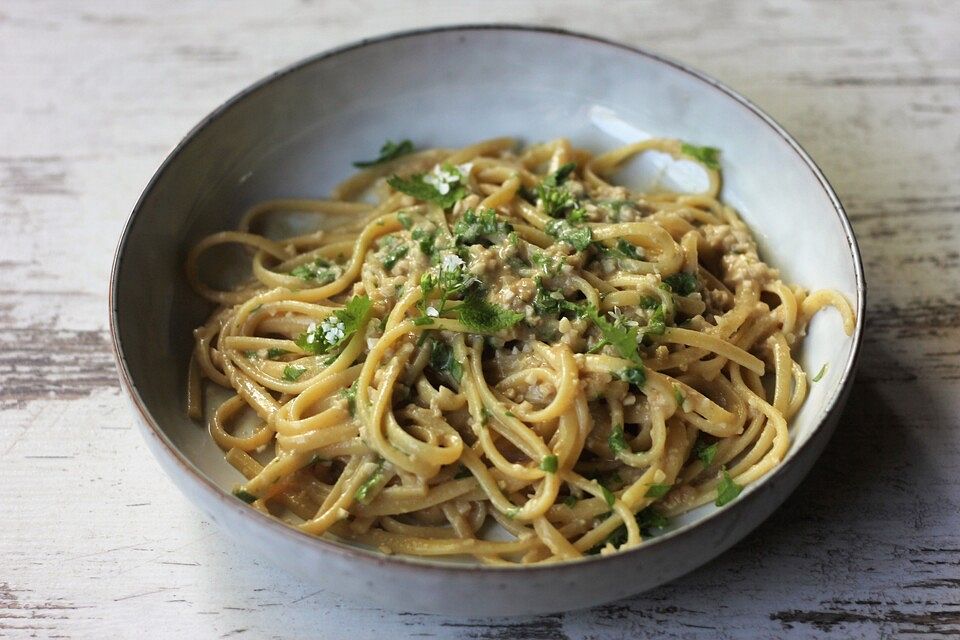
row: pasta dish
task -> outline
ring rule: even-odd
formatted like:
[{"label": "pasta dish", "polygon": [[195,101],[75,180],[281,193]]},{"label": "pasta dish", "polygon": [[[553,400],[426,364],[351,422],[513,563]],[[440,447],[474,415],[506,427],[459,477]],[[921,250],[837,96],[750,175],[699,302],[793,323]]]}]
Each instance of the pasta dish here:
[{"label": "pasta dish", "polygon": [[[734,210],[720,201],[719,151],[668,139],[648,140],[596,155],[561,140],[520,148],[514,139],[500,138],[459,149],[416,149],[409,141],[389,142],[326,200],[275,200],[256,205],[244,215],[237,230],[208,235],[188,253],[187,274],[195,290],[218,307],[196,333],[188,380],[188,413],[197,420],[206,415],[211,436],[243,478],[233,495],[303,531],[399,554],[467,557],[492,564],[545,563],[629,549],[669,527],[672,517],[709,502],[722,507],[781,462],[790,445],[789,420],[802,406],[810,380],[794,357],[811,317],[827,305],[838,309],[848,336],[855,323],[851,306],[835,291],[810,292],[787,282],[759,257],[756,241]],[[628,160],[649,150],[698,164],[710,182],[704,193],[638,192],[614,183],[615,174]],[[213,246],[241,245],[249,257],[250,278],[238,288],[214,287],[206,276]],[[316,231],[279,239],[263,231],[269,218],[316,213]],[[205,380],[230,392],[225,401],[204,411]]]}]

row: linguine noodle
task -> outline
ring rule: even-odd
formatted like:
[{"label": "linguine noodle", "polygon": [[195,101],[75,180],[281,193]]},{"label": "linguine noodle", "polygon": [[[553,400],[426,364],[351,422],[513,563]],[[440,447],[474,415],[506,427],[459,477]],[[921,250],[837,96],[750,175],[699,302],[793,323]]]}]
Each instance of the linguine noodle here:
[{"label": "linguine noodle", "polygon": [[[195,333],[196,345],[189,369],[188,412],[202,418],[203,378],[233,394],[207,415],[210,434],[245,480],[234,495],[304,531],[368,545],[387,553],[473,557],[489,564],[550,562],[630,548],[669,525],[670,518],[710,501],[722,506],[777,465],[790,447],[789,421],[805,400],[808,378],[793,356],[811,317],[826,305],[838,309],[848,336],[854,329],[854,313],[844,298],[834,291],[805,292],[759,259],[754,239],[735,211],[718,200],[720,181],[715,150],[659,138],[594,156],[562,139],[518,150],[513,139],[494,139],[461,149],[413,150],[409,142],[385,145],[380,158],[334,189],[331,200],[275,200],[255,206],[236,229],[207,236],[188,255],[187,272],[193,289],[219,307]],[[704,193],[635,192],[609,182],[621,164],[650,149],[699,164],[710,180]],[[201,255],[220,244],[240,244],[249,250],[252,278],[238,290],[216,290],[201,277]],[[308,234],[276,239],[257,232],[269,218],[306,212],[337,223]]]}]

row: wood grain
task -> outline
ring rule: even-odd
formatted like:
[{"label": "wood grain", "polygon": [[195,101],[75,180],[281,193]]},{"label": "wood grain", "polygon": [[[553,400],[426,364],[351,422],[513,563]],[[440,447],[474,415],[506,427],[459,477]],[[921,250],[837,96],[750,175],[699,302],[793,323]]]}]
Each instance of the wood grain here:
[{"label": "wood grain", "polygon": [[[45,3],[8,0],[0,5],[0,311],[0,504],[0,637],[139,637],[523,638],[944,637],[960,633],[960,173],[960,23],[955,2],[680,0],[669,2],[394,2],[332,0],[311,2]],[[469,620],[379,611],[316,589],[243,557],[185,502],[149,458],[119,393],[107,342],[106,285],[115,241],[137,196],[169,148],[201,117],[233,92],[280,66],[347,41],[401,28],[472,21],[530,22],[587,31],[655,50],[704,70],[749,96],[793,133],[823,168],[847,206],[863,251],[869,287],[869,310],[861,373],[837,434],[807,480],[782,508],[746,540],[712,563],[658,590],[595,609],[529,619]]]}]

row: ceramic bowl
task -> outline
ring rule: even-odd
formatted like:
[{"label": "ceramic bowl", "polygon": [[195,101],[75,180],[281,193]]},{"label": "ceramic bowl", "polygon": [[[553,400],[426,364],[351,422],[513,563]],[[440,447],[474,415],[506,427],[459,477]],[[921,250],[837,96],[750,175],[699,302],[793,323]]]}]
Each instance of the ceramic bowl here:
[{"label": "ceramic bowl", "polygon": [[[134,209],[119,244],[112,275],[111,324],[120,373],[149,447],[178,487],[247,552],[281,565],[318,585],[368,604],[403,610],[466,615],[536,614],[590,606],[654,587],[686,573],[730,547],[771,514],[804,477],[829,439],[851,386],[863,324],[865,287],[857,245],[839,200],[812,160],[779,125],[742,97],[705,75],[648,52],[578,34],[515,26],[465,26],[404,33],[369,40],[318,55],[272,75],[230,99],[190,132],[159,168]],[[385,555],[305,535],[248,507],[227,492],[238,479],[206,432],[184,414],[184,388],[192,331],[211,310],[188,287],[182,267],[187,249],[205,234],[235,227],[242,211],[253,202],[280,197],[320,197],[352,171],[350,161],[370,155],[384,140],[408,138],[423,146],[455,146],[504,134],[532,142],[565,135],[577,145],[600,151],[650,136],[674,137],[722,149],[723,198],[740,211],[759,239],[766,258],[790,280],[810,288],[838,288],[855,306],[859,320],[854,337],[844,336],[837,313],[823,312],[813,320],[800,357],[808,372],[830,364],[790,427],[794,441],[784,462],[725,508],[703,507],[678,520],[669,532],[632,551],[569,563],[513,569]]]}]

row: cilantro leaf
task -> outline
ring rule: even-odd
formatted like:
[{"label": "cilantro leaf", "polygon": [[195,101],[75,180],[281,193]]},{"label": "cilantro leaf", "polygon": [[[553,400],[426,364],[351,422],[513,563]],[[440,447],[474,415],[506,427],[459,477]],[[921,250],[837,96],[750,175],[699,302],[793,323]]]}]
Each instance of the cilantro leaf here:
[{"label": "cilantro leaf", "polygon": [[469,295],[457,309],[459,321],[467,327],[483,333],[493,333],[510,328],[525,317],[523,313],[511,311],[487,301],[477,295]]},{"label": "cilantro leaf", "polygon": [[341,267],[321,258],[312,261],[296,267],[290,271],[290,275],[297,277],[305,281],[314,282],[321,285],[331,282],[341,275],[342,271]]},{"label": "cilantro leaf", "polygon": [[566,180],[575,170],[577,166],[575,162],[570,162],[563,165],[556,171],[543,180],[542,184],[552,187],[561,186]]},{"label": "cilantro leaf", "polygon": [[660,498],[666,495],[673,486],[670,484],[649,484],[644,497]]},{"label": "cilantro leaf", "polygon": [[570,245],[579,251],[583,251],[589,246],[592,241],[592,232],[589,227],[580,225],[575,225],[568,221],[563,219],[553,219],[546,224],[545,232],[560,241]]},{"label": "cilantro leaf", "polygon": [[294,382],[296,381],[306,372],[307,368],[300,365],[287,365],[284,369],[282,375],[283,379],[287,381]]},{"label": "cilantro leaf", "polygon": [[299,335],[295,342],[304,351],[315,354],[326,353],[347,341],[355,333],[363,329],[369,319],[371,312],[371,302],[369,296],[354,296],[343,309],[338,309],[315,327],[312,332],[308,331]]},{"label": "cilantro leaf", "polygon": [[394,176],[387,181],[390,186],[396,190],[411,196],[419,200],[433,202],[446,210],[452,208],[454,204],[467,195],[467,189],[461,184],[450,185],[449,191],[442,193],[434,186],[424,180],[426,174],[416,174],[406,179]]},{"label": "cilantro leaf", "polygon": [[411,230],[413,223],[413,221],[409,214],[402,212],[397,213],[397,218],[405,230]]},{"label": "cilantro leaf", "polygon": [[382,481],[384,473],[383,472],[384,462],[381,458],[376,468],[369,478],[360,485],[354,494],[354,498],[359,502],[366,505],[371,498],[371,494],[378,484]]},{"label": "cilantro leaf", "polygon": [[492,244],[502,240],[513,231],[513,227],[507,222],[498,220],[494,209],[481,209],[479,212],[469,208],[454,225],[453,232],[457,245],[474,245],[486,240],[486,244]]},{"label": "cilantro leaf", "polygon": [[626,441],[623,426],[618,424],[614,426],[608,438],[608,445],[611,451],[615,456],[623,451],[628,450],[628,445]]},{"label": "cilantro leaf", "polygon": [[721,480],[717,487],[717,497],[715,503],[718,507],[726,505],[737,497],[741,492],[743,487],[734,481],[725,467],[721,469],[722,475]]},{"label": "cilantro leaf", "polygon": [[366,168],[384,163],[410,153],[414,152],[414,146],[411,141],[405,139],[398,143],[388,140],[381,146],[378,158],[370,161],[358,161],[353,163],[353,166],[359,168]]},{"label": "cilantro leaf", "polygon": [[636,516],[636,520],[644,535],[649,535],[649,529],[654,528],[663,529],[669,525],[669,519],[657,510],[651,507],[649,507],[640,511]]},{"label": "cilantro leaf", "polygon": [[696,291],[698,287],[698,282],[695,275],[687,272],[678,272],[663,279],[663,283],[667,284],[673,292],[681,296],[686,296]]},{"label": "cilantro leaf", "polygon": [[716,148],[707,146],[697,146],[686,143],[682,143],[681,150],[683,154],[694,158],[698,160],[706,166],[712,169],[720,169],[719,158],[720,150]]},{"label": "cilantro leaf", "polygon": [[561,186],[576,168],[576,164],[571,162],[564,165],[555,172],[546,177],[536,188],[536,196],[545,213],[555,218],[569,208],[571,218],[582,219],[585,213],[579,206],[578,202],[569,191]]},{"label": "cilantro leaf", "polygon": [[269,359],[275,359],[290,352],[286,350],[281,348],[269,348],[266,353],[266,357]]}]

